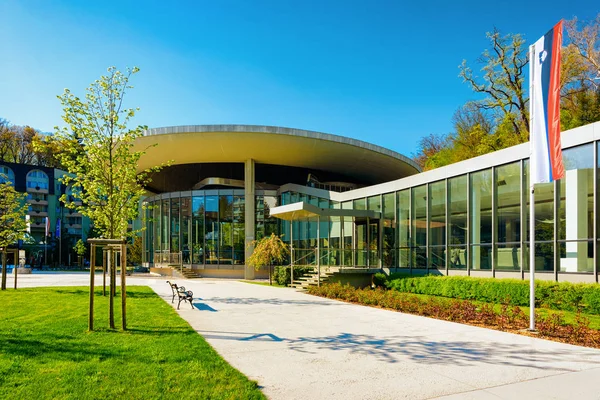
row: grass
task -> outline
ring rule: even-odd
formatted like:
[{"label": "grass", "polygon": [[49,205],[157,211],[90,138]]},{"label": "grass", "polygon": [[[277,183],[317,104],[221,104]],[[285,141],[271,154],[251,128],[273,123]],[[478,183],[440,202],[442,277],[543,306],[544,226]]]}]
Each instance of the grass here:
[{"label": "grass", "polygon": [[[61,399],[112,399],[116,398],[139,399],[199,398],[212,399],[265,399],[257,385],[227,363],[166,303],[148,287],[128,287],[128,332],[108,329],[108,297],[103,297],[96,290],[95,325],[96,331],[87,333],[88,289],[84,287],[64,287],[9,290],[0,292],[1,315],[0,334],[0,398]],[[120,300],[115,300],[116,324],[120,326]]]},{"label": "grass", "polygon": [[285,285],[281,285],[273,281],[272,285],[271,286],[267,280],[267,282],[261,281],[239,280],[242,281],[240,282],[258,285],[275,287],[284,288],[288,287]]}]

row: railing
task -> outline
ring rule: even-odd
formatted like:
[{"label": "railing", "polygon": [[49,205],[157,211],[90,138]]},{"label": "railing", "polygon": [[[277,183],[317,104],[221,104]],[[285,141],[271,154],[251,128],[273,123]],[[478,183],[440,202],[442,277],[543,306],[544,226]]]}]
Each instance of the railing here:
[{"label": "railing", "polygon": [[162,264],[161,266],[166,264],[166,266],[171,265],[176,265],[181,266],[183,265],[182,258],[182,252],[177,252],[173,253],[166,251],[154,251],[154,264]]}]

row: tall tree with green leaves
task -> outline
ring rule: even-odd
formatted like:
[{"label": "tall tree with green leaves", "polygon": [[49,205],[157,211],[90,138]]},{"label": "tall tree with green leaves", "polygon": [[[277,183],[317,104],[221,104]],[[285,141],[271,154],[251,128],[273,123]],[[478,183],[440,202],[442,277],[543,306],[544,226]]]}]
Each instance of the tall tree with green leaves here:
[{"label": "tall tree with green leaves", "polygon": [[498,121],[509,121],[511,128],[511,134],[515,135],[519,143],[526,142],[529,137],[529,121],[527,87],[524,80],[525,68],[528,62],[528,55],[524,46],[525,42],[521,35],[517,34],[502,35],[498,29],[494,28],[492,32],[486,33],[491,45],[491,49],[486,49],[476,62],[481,65],[482,77],[477,76],[464,59],[460,67],[460,76],[474,91],[483,95],[481,99],[473,103],[482,110],[491,110]]},{"label": "tall tree with green leaves", "polygon": [[272,284],[272,265],[283,263],[290,253],[289,247],[286,243],[282,241],[280,237],[273,233],[269,236],[267,236],[257,241],[253,241],[254,250],[251,256],[245,261],[248,265],[256,269],[267,266],[269,267],[269,283]]},{"label": "tall tree with green leaves", "polygon": [[139,211],[138,203],[145,190],[145,186],[149,181],[149,174],[159,170],[161,166],[138,172],[137,163],[145,151],[133,151],[134,140],[141,136],[145,126],[138,126],[131,128],[127,125],[139,109],[124,108],[124,98],[127,91],[133,87],[128,83],[131,76],[140,70],[133,67],[123,74],[114,67],[109,67],[107,75],[103,75],[88,87],[84,99],[79,98],[68,89],[58,97],[63,107],[63,119],[68,127],[56,128],[55,138],[61,145],[62,149],[58,156],[61,163],[69,173],[61,179],[64,184],[72,186],[77,202],[65,195],[60,198],[68,208],[75,209],[90,219],[103,238],[110,239],[122,239],[128,235],[128,222],[137,218]]},{"label": "tall tree with green leaves", "polygon": [[27,233],[26,215],[28,207],[24,200],[26,195],[18,192],[14,188],[12,182],[9,181],[7,176],[0,174],[0,244],[2,264],[1,291],[6,289],[7,270],[6,261],[6,255],[8,246],[12,245],[25,238]]}]

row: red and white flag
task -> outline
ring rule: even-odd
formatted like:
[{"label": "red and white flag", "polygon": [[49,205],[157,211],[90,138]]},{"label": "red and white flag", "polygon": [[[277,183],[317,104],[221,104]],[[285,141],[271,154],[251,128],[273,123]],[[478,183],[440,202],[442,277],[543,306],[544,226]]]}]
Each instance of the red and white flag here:
[{"label": "red and white flag", "polygon": [[530,99],[532,103],[530,119],[530,186],[539,183],[551,182],[564,177],[564,166],[562,158],[560,127],[560,71],[563,22],[561,21],[534,44],[531,53],[532,73],[530,77],[531,88]]}]

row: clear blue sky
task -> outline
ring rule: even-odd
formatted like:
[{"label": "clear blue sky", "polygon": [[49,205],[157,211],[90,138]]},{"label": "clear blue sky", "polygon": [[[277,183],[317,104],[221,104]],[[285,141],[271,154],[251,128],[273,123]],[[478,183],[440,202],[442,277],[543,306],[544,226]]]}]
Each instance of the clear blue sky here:
[{"label": "clear blue sky", "polygon": [[338,134],[378,144],[408,155],[415,151],[419,138],[430,133],[449,133],[454,110],[475,96],[458,76],[458,66],[464,58],[473,63],[488,44],[484,34],[495,26],[504,32],[522,33],[530,44],[562,18],[592,19],[600,10],[597,1],[389,1],[172,1],[62,1],[0,0],[0,116],[20,125],[28,124],[43,131],[52,131],[54,126],[62,125],[60,105],[56,97],[65,87],[82,96],[87,85],[105,72],[108,66],[142,68],[133,81],[135,88],[128,96],[128,105],[142,107],[136,122],[153,127],[193,124],[251,124],[284,126]]}]

